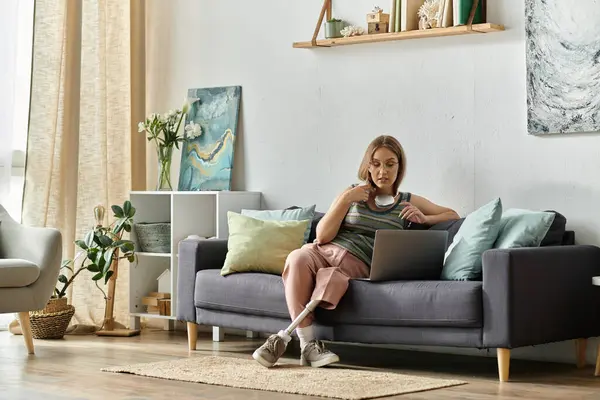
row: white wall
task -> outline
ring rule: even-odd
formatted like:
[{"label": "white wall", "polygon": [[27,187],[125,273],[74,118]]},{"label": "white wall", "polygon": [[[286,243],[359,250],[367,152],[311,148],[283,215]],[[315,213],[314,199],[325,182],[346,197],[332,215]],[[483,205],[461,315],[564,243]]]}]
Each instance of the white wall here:
[{"label": "white wall", "polygon": [[[362,153],[371,139],[382,132],[394,135],[404,144],[408,160],[407,176],[402,188],[455,208],[462,216],[499,195],[506,207],[559,210],[565,214],[580,243],[600,243],[600,220],[595,209],[600,202],[600,184],[595,180],[600,164],[600,137],[594,134],[553,137],[531,137],[526,133],[526,83],[524,13],[523,0],[488,1],[488,20],[506,25],[507,30],[502,33],[384,43],[326,49],[292,49],[292,42],[309,40],[320,9],[321,0],[209,1],[205,0],[148,1],[147,32],[148,112],[162,112],[180,104],[188,88],[227,85],[242,85],[242,117],[234,177],[234,189],[262,190],[267,208],[317,203],[318,209],[325,211],[336,194],[354,180]],[[572,342],[514,351],[513,356],[571,362],[575,358]],[[334,1],[334,15],[363,26],[365,15],[374,6],[371,0],[354,0],[350,2]],[[591,363],[595,356],[591,344],[587,354]],[[153,183],[155,169],[151,160],[149,169]],[[387,1],[378,3],[388,10]]]}]

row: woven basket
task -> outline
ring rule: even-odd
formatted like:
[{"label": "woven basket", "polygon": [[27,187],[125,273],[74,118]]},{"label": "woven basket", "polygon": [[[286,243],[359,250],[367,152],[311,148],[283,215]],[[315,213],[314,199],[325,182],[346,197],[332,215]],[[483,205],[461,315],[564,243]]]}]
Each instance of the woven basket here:
[{"label": "woven basket", "polygon": [[67,328],[75,311],[74,307],[67,304],[67,298],[51,299],[43,310],[30,312],[30,321],[33,339],[58,339],[63,338]]},{"label": "woven basket", "polygon": [[141,252],[160,253],[171,253],[171,224],[167,222],[168,223],[140,223],[134,224],[134,227],[140,249]]}]

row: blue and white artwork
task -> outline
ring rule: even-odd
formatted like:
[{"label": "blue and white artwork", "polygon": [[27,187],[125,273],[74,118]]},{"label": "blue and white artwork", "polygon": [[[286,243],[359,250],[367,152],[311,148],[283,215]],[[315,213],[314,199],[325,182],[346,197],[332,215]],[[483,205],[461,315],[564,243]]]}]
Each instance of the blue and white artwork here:
[{"label": "blue and white artwork", "polygon": [[536,135],[561,133],[594,132],[600,131],[600,23],[600,0],[526,0],[526,54],[527,78],[528,132]]},{"label": "blue and white artwork", "polygon": [[201,134],[197,137],[184,140],[183,144],[178,189],[182,191],[212,191],[231,190],[231,177],[233,165],[234,149],[237,131],[241,94],[241,86],[192,89],[188,90],[188,97],[195,100],[191,105],[186,121],[186,125],[191,122],[201,125]]}]

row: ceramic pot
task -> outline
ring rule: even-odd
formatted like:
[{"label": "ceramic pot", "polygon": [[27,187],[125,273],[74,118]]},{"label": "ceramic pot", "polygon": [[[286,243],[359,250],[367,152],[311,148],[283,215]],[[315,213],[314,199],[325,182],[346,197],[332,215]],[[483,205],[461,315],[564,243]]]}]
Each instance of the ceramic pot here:
[{"label": "ceramic pot", "polygon": [[341,30],[345,27],[345,23],[342,21],[337,21],[333,22],[326,22],[325,25],[325,37],[329,39],[332,38],[338,38],[342,37]]}]

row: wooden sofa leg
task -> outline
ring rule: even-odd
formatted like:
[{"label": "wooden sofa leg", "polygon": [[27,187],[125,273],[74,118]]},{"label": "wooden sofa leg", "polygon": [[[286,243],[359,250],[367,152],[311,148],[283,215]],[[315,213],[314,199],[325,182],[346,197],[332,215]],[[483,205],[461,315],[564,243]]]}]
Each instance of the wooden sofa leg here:
[{"label": "wooden sofa leg", "polygon": [[213,326],[213,342],[223,342],[224,340],[224,331],[221,327]]},{"label": "wooden sofa leg", "polygon": [[251,339],[255,339],[259,337],[259,333],[254,331],[246,331],[246,338]]},{"label": "wooden sofa leg", "polygon": [[19,312],[18,314],[23,336],[25,341],[26,346],[29,354],[34,354],[34,347],[32,334],[30,322],[29,312]]},{"label": "wooden sofa leg", "polygon": [[576,353],[576,362],[577,368],[584,368],[586,365],[586,357],[587,343],[587,339],[576,339],[575,341]]},{"label": "wooden sofa leg", "polygon": [[595,376],[600,376],[600,345],[599,343],[597,350],[597,355],[595,371]]},{"label": "wooden sofa leg", "polygon": [[188,340],[189,350],[196,350],[197,340],[197,324],[192,322],[187,322],[187,328]]},{"label": "wooden sofa leg", "polygon": [[508,381],[509,377],[510,361],[510,349],[497,348],[497,352],[498,368],[500,382],[504,382]]}]

